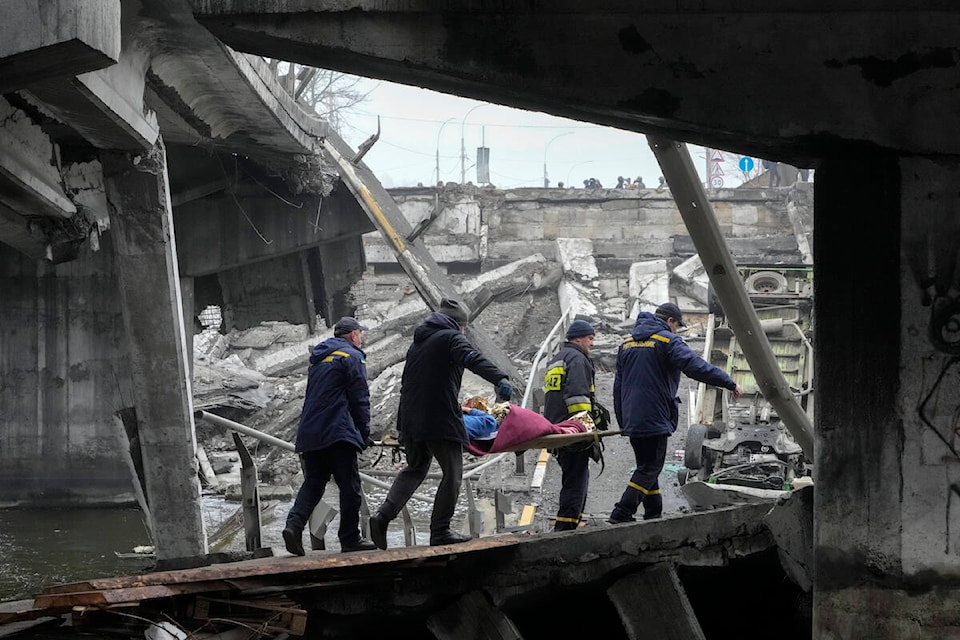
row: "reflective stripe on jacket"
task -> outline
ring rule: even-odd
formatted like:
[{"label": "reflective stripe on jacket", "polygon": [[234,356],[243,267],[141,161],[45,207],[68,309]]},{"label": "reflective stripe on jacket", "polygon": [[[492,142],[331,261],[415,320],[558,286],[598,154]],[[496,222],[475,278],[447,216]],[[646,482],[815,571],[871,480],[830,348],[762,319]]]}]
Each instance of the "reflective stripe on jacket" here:
[{"label": "reflective stripe on jacket", "polygon": [[548,364],[545,376],[545,394],[543,414],[551,423],[558,423],[581,411],[591,411],[594,391],[595,371],[587,352],[575,343],[566,342]]}]

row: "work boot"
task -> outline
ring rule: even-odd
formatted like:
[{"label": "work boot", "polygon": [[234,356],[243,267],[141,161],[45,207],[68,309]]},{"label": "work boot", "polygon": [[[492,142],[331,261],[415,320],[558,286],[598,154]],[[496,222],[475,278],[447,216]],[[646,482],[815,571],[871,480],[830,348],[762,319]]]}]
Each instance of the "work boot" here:
[{"label": "work boot", "polygon": [[361,537],[356,543],[350,544],[345,544],[341,543],[341,552],[368,551],[373,550],[378,548],[376,544]]},{"label": "work boot", "polygon": [[283,528],[282,535],[285,545],[287,551],[293,555],[304,556],[305,552],[302,542],[302,529],[298,529],[293,527],[289,527]]},{"label": "work boot", "polygon": [[372,543],[378,548],[383,550],[387,549],[387,543],[386,534],[389,521],[379,513],[370,517],[369,522],[370,535]]},{"label": "work boot", "polygon": [[619,518],[612,515],[606,520],[607,523],[612,524],[618,524],[635,522],[637,520],[633,517]]},{"label": "work boot", "polygon": [[471,540],[473,536],[456,533],[448,529],[447,530],[435,533],[431,533],[430,540],[430,546],[437,546],[462,543]]}]

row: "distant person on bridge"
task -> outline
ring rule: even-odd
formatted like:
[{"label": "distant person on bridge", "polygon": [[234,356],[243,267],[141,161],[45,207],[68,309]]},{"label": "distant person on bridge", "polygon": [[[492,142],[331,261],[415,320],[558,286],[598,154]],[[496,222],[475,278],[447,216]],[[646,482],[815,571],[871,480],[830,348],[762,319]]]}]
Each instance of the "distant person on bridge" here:
[{"label": "distant person on bridge", "polygon": [[[583,411],[592,412],[594,408],[595,368],[589,356],[595,337],[594,327],[585,320],[577,319],[571,323],[566,333],[566,341],[546,367],[543,416],[554,424],[564,421]],[[594,441],[569,445],[553,451],[562,472],[557,516],[555,520],[554,531],[575,530],[582,520],[587,496],[589,480],[589,462],[592,456],[599,459],[599,444]]]},{"label": "distant person on bridge", "polygon": [[781,179],[779,171],[779,162],[764,159],[762,163],[767,172],[769,177],[768,184],[769,187],[777,186],[781,186]]},{"label": "distant person on bridge", "polygon": [[635,456],[636,465],[625,490],[608,519],[610,523],[632,522],[640,503],[644,508],[643,519],[660,518],[663,506],[658,479],[664,465],[668,439],[678,426],[680,400],[677,394],[681,372],[700,382],[728,389],[739,399],[743,389],[724,371],[706,361],[693,351],[677,333],[684,324],[681,311],[674,303],[660,304],[655,313],[639,312],[631,337],[619,347],[613,393],[615,414],[623,434],[629,437]]},{"label": "distant person on bridge", "polygon": [[468,442],[461,405],[458,401],[464,367],[493,384],[499,400],[509,400],[513,393],[507,374],[473,347],[462,331],[469,319],[466,308],[458,301],[444,298],[437,311],[431,314],[415,329],[413,341],[407,352],[401,384],[397,426],[400,441],[405,450],[407,465],[395,479],[384,502],[370,520],[370,537],[380,549],[387,549],[387,528],[426,477],[434,457],[441,468],[442,476],[435,496],[430,526],[430,546],[461,543],[470,540],[470,536],[457,533],[450,528],[461,486],[463,467],[463,445]]},{"label": "distant person on bridge", "polygon": [[359,515],[362,499],[357,454],[370,444],[370,401],[362,339],[366,327],[351,317],[343,317],[334,326],[334,336],[315,346],[311,352],[306,393],[297,433],[296,450],[301,457],[304,480],[286,520],[282,535],[287,551],[295,555],[305,555],[302,534],[312,512],[322,499],[327,484],[332,476],[339,490],[340,518],[338,536],[342,552],[374,549],[375,545],[362,538],[359,527]]}]

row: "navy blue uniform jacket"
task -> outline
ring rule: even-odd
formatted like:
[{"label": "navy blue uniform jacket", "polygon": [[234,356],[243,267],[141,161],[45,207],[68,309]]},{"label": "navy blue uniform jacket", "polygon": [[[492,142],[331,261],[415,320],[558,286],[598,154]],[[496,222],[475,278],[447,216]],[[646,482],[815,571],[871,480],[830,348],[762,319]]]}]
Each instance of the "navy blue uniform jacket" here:
[{"label": "navy blue uniform jacket", "polygon": [[370,404],[364,352],[343,337],[333,337],[315,346],[311,352],[307,387],[296,440],[297,453],[324,449],[339,441],[347,441],[362,451],[370,432]]},{"label": "navy blue uniform jacket", "polygon": [[616,372],[613,391],[615,416],[624,434],[633,437],[655,436],[673,433],[677,428],[680,401],[677,393],[681,372],[697,381],[732,390],[736,389],[736,382],[724,371],[706,361],[696,353],[678,336],[670,331],[665,321],[648,312],[640,312],[630,338],[622,343],[618,351]]},{"label": "navy blue uniform jacket", "polygon": [[398,430],[402,442],[420,442],[428,440],[451,440],[464,443],[468,441],[461,406],[458,400],[464,367],[493,384],[509,376],[474,348],[464,334],[460,332],[457,323],[445,314],[433,312],[415,329],[413,342],[407,352],[401,384],[400,405],[398,413]]}]

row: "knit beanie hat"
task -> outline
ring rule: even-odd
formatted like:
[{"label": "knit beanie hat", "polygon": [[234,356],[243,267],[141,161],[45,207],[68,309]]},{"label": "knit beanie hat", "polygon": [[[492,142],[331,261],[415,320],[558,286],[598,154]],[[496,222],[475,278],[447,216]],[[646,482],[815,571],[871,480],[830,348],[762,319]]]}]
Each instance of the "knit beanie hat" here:
[{"label": "knit beanie hat", "polygon": [[566,339],[569,340],[575,338],[587,336],[591,335],[595,335],[594,327],[588,322],[584,320],[578,319],[572,322],[566,332]]},{"label": "knit beanie hat", "polygon": [[449,298],[442,298],[438,311],[448,316],[460,325],[466,325],[469,319],[468,313],[465,307],[457,300]]}]

